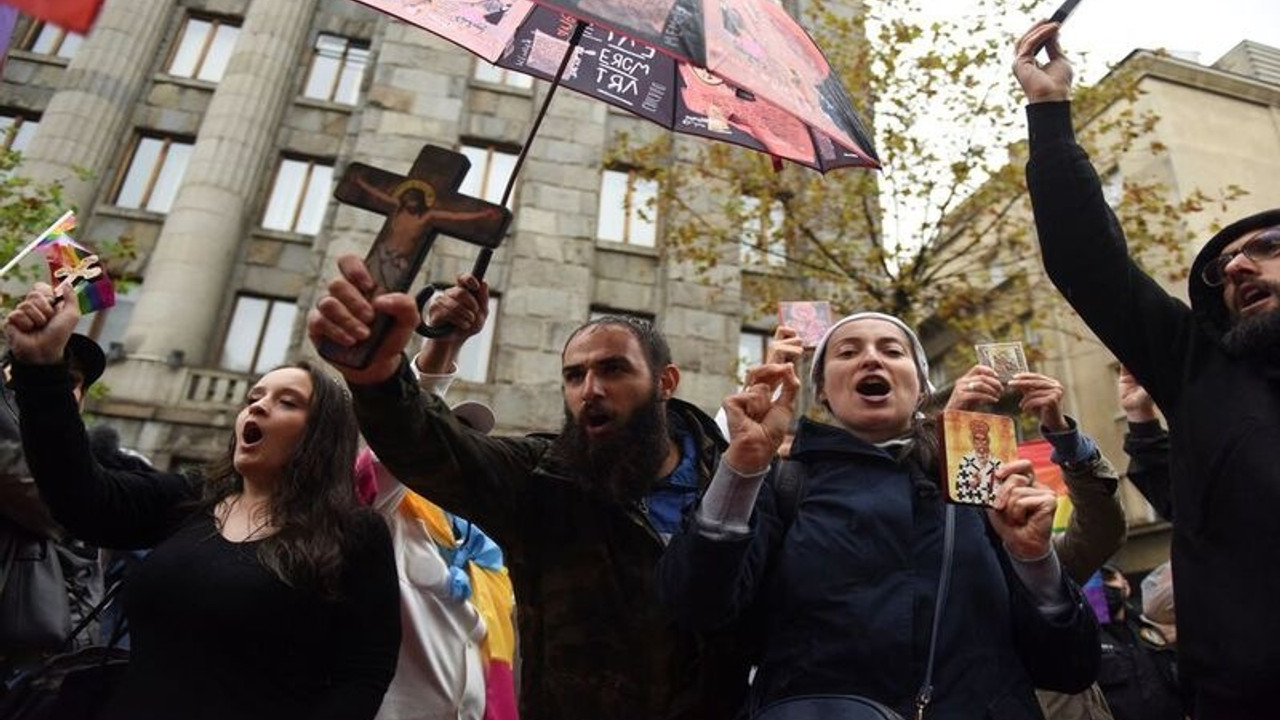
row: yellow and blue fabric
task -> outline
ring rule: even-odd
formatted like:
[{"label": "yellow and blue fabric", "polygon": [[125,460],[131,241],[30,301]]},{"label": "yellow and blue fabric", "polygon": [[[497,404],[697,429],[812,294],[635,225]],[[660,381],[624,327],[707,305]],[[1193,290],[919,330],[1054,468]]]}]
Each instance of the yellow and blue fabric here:
[{"label": "yellow and blue fabric", "polygon": [[518,716],[514,688],[513,664],[516,640],[514,621],[514,590],[499,547],[476,525],[451,514],[412,491],[407,491],[398,508],[402,514],[421,521],[440,551],[448,566],[450,575],[449,592],[454,599],[469,601],[484,620],[486,632],[481,648],[486,670],[485,720],[516,720]]}]

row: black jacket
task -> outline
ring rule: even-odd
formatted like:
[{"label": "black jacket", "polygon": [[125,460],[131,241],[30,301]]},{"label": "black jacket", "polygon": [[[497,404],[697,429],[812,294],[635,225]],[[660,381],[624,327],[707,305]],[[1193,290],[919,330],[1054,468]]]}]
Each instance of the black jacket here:
[{"label": "black jacket", "polygon": [[1171,495],[1169,468],[1170,451],[1168,434],[1157,419],[1148,422],[1128,423],[1128,431],[1124,438],[1124,450],[1130,459],[1126,475],[1163,520],[1174,522],[1174,512]]},{"label": "black jacket", "polygon": [[1192,684],[1199,719],[1275,717],[1275,689],[1280,686],[1280,623],[1274,622],[1275,604],[1280,592],[1280,527],[1274,516],[1280,505],[1280,357],[1236,357],[1220,343],[1229,321],[1220,292],[1200,280],[1200,269],[1228,243],[1250,229],[1280,224],[1280,209],[1255,215],[1231,225],[1209,241],[1192,266],[1190,281],[1192,308],[1167,293],[1129,258],[1122,230],[1105,202],[1096,172],[1074,138],[1068,103],[1043,103],[1028,107],[1031,143],[1027,175],[1044,262],[1050,278],[1088,325],[1147,390],[1166,415],[1170,425],[1172,505],[1176,510],[1173,551],[1181,675]]},{"label": "black jacket", "polygon": [[[772,484],[763,485],[752,516],[749,536],[716,541],[702,534],[692,519],[670,545],[659,569],[663,601],[692,626],[714,627],[739,617],[756,619],[760,636],[760,664],[753,686],[753,703],[759,707],[787,697],[815,694],[855,694],[869,697],[910,715],[924,674],[942,554],[945,508],[933,477],[836,427],[802,420],[789,460],[803,468],[804,489],[788,526]],[[1032,690],[1035,685],[1075,693],[1093,682],[1098,668],[1097,624],[1078,589],[1063,575],[1064,592],[1073,604],[1052,619],[1043,617],[1014,573],[1002,548],[992,538],[980,508],[957,507],[953,572],[941,622],[934,679],[934,700],[926,715],[937,720],[1042,718]]]},{"label": "black jacket", "polygon": [[[404,366],[402,373],[380,385],[352,387],[361,428],[378,457],[403,483],[447,510],[475,521],[503,547],[516,593],[521,662],[521,717],[525,720],[607,719],[612,720],[718,720],[730,716],[743,695],[748,667],[732,633],[706,634],[680,629],[656,601],[653,573],[665,546],[640,503],[623,504],[594,491],[592,480],[571,474],[548,436],[494,437],[477,433],[461,424],[438,397],[422,391]],[[687,403],[671,399],[667,411],[697,437],[699,485],[706,487],[724,444],[711,418]]]}]

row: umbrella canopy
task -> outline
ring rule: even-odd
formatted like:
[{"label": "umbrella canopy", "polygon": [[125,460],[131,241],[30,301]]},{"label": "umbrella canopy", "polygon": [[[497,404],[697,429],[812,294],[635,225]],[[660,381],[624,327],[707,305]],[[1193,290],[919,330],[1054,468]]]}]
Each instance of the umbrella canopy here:
[{"label": "umbrella canopy", "polygon": [[363,3],[435,33],[501,67],[555,82],[605,101],[678,132],[731,142],[824,171],[840,167],[880,167],[871,138],[819,49],[805,31],[773,0],[408,0],[358,0]]}]

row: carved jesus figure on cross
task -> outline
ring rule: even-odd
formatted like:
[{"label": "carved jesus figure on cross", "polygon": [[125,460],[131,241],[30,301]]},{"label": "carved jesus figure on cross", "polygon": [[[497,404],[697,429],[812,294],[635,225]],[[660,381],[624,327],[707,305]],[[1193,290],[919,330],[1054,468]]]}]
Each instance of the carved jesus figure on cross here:
[{"label": "carved jesus figure on cross", "polygon": [[[422,149],[408,173],[401,175],[360,163],[351,163],[334,193],[339,201],[381,213],[387,217],[364,262],[378,286],[375,294],[407,291],[439,232],[490,250],[500,245],[512,215],[505,207],[459,193],[459,188],[470,166],[469,160],[462,154],[428,144]],[[364,367],[388,327],[387,318],[379,317],[368,340],[348,348],[322,343],[321,354],[331,361],[353,367]]]}]

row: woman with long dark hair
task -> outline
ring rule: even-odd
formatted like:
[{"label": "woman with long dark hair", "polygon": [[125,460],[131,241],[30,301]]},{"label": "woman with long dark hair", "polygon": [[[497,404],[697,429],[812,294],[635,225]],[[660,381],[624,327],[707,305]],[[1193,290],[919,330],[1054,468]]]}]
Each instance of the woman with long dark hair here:
[{"label": "woman with long dark hair", "polygon": [[[1098,669],[1097,627],[1079,592],[1062,574],[1048,539],[1056,502],[1051,490],[1034,485],[1027,460],[1001,466],[995,508],[945,507],[938,485],[939,448],[935,429],[922,412],[931,390],[925,354],[914,332],[897,317],[863,312],[838,321],[818,343],[813,363],[814,398],[830,413],[830,424],[801,418],[788,460],[780,468],[774,457],[792,421],[799,382],[789,363],[753,368],[745,390],[725,400],[731,441],[697,510],[669,545],[659,567],[661,600],[685,623],[706,629],[745,619],[759,649],[747,717],[804,718],[803,709],[830,720],[870,715],[839,714],[864,707],[866,697],[901,714],[944,720],[990,718],[1030,720],[1042,718],[1032,688],[1039,686],[1073,693],[1090,685]],[[946,557],[948,526],[953,540],[948,591],[939,591]]]},{"label": "woman with long dark hair", "polygon": [[152,471],[106,470],[93,460],[74,400],[62,350],[79,316],[75,300],[40,283],[8,317],[5,330],[15,360],[13,373],[24,447],[31,472],[56,518],[78,536],[101,547],[154,549],[133,571],[122,595],[133,640],[128,673],[101,718],[373,718],[393,674],[399,645],[398,588],[389,535],[380,518],[356,502],[352,476],[358,433],[349,395],[336,379],[304,363],[268,371],[249,391],[224,455],[203,478]]}]

